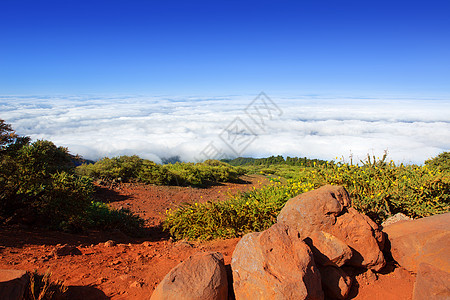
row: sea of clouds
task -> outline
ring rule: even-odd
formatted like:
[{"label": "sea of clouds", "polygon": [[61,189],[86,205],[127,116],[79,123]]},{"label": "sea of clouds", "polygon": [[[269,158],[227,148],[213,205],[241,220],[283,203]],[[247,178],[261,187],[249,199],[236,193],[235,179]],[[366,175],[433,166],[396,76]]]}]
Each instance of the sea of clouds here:
[{"label": "sea of clouds", "polygon": [[[343,157],[347,162],[352,154],[354,161],[365,158],[368,154],[380,156],[388,149],[389,158],[397,162],[421,164],[427,159],[450,149],[450,100],[445,99],[371,98],[358,98],[307,96],[259,98],[255,99],[256,95],[246,96],[202,97],[86,96],[39,97],[35,96],[0,96],[0,118],[11,124],[17,133],[37,139],[49,139],[59,146],[68,147],[71,153],[79,154],[88,159],[95,160],[105,156],[130,155],[135,154],[161,163],[162,159],[178,156],[184,161],[195,161],[208,158],[246,156],[263,157],[274,155],[309,157],[330,160]],[[269,105],[264,113],[264,102]],[[238,136],[229,135],[234,131]]]}]

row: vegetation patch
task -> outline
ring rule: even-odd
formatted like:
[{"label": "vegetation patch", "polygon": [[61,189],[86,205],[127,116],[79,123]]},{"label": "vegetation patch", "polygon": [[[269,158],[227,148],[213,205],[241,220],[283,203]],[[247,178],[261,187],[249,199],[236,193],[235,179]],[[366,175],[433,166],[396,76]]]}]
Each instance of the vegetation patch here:
[{"label": "vegetation patch", "polygon": [[177,162],[173,164],[160,165],[134,155],[132,156],[122,156],[111,158],[104,158],[98,161],[94,164],[85,164],[78,166],[76,170],[78,175],[88,176],[95,179],[100,179],[110,181],[120,181],[124,182],[135,181],[142,182],[147,184],[164,185],[193,186],[202,186],[210,183],[225,182],[235,182],[239,181],[239,176],[244,174],[243,168],[234,167],[226,163],[215,160],[207,160],[201,163],[185,163]]},{"label": "vegetation patch", "polygon": [[229,238],[239,236],[249,232],[265,230],[276,222],[277,216],[287,200],[299,194],[313,189],[313,185],[306,183],[300,183],[289,180],[286,184],[282,184],[280,180],[275,179],[272,183],[259,189],[254,189],[251,191],[232,196],[226,201],[186,204],[181,205],[178,209],[170,210],[166,211],[166,218],[163,225],[175,239],[203,239],[207,240],[219,238]]},{"label": "vegetation patch", "polygon": [[27,272],[29,279],[29,284],[24,296],[24,300],[39,300],[62,299],[66,299],[67,288],[62,281],[51,281],[51,273],[47,272],[43,274],[40,274],[36,271],[32,272]]},{"label": "vegetation patch", "polygon": [[75,163],[79,158],[69,154],[68,149],[63,147],[58,147],[49,141],[39,140],[31,143],[29,138],[17,136],[9,125],[0,120],[0,223],[7,223],[20,222],[39,225],[55,229],[70,231],[80,231],[93,228],[102,229],[118,228],[130,234],[139,233],[143,223],[139,218],[128,211],[111,209],[105,204],[101,204],[93,201],[93,193],[94,189],[91,178],[75,174]]},{"label": "vegetation patch", "polygon": [[401,212],[413,218],[428,216],[449,211],[450,205],[450,172],[444,167],[448,165],[448,153],[443,153],[436,159],[429,160],[424,166],[408,165],[396,165],[392,162],[386,162],[386,154],[381,158],[369,157],[359,165],[342,162],[313,163],[311,167],[288,165],[284,163],[268,165],[249,165],[248,170],[255,173],[269,174],[265,170],[270,169],[272,184],[253,191],[232,197],[228,201],[203,203],[185,204],[176,209],[167,211],[164,227],[174,238],[203,239],[226,238],[240,236],[248,232],[265,230],[274,223],[279,212],[289,199],[299,194],[319,187],[326,184],[341,185],[345,187],[350,194],[355,208],[379,223],[395,213]]}]

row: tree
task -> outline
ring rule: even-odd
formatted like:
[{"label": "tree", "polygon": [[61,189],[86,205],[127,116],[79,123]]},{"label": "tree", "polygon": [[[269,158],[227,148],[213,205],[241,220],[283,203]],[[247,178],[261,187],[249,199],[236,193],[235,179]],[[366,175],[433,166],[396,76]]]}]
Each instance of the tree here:
[{"label": "tree", "polygon": [[6,147],[11,143],[12,143],[17,136],[13,130],[10,124],[6,124],[4,120],[0,119],[0,150],[2,150]]},{"label": "tree", "polygon": [[6,124],[4,120],[0,119],[0,157],[4,155],[5,153],[10,152],[8,153],[14,152],[26,145],[30,142],[30,137],[25,137],[19,136],[15,133],[10,124]]},{"label": "tree", "polygon": [[19,211],[27,211],[42,222],[58,228],[64,223],[66,224],[76,222],[90,204],[92,191],[92,185],[90,180],[74,175],[75,166],[73,160],[73,156],[69,154],[67,148],[58,147],[49,141],[41,140],[30,143],[30,137],[19,137],[10,126],[0,119],[0,219],[6,219],[14,215],[20,214]]}]

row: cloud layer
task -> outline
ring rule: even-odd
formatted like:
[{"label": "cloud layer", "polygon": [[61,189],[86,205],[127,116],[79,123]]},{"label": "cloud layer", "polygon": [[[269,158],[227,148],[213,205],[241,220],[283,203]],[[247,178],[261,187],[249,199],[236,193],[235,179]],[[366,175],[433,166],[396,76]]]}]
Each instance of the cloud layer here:
[{"label": "cloud layer", "polygon": [[388,149],[390,158],[397,162],[421,163],[428,158],[450,149],[450,100],[414,99],[365,99],[313,97],[279,98],[274,97],[270,100],[252,102],[255,96],[235,96],[211,98],[199,97],[98,97],[74,96],[56,97],[2,96],[0,100],[0,118],[11,124],[19,134],[30,136],[34,139],[47,139],[89,159],[128,154],[136,154],[160,163],[163,158],[179,155],[184,161],[192,161],[213,156],[219,151],[226,156],[232,157],[237,155],[259,157],[274,155],[295,156],[304,156],[329,160],[338,157],[348,158],[351,153],[355,159],[364,158],[368,153],[381,156]]}]

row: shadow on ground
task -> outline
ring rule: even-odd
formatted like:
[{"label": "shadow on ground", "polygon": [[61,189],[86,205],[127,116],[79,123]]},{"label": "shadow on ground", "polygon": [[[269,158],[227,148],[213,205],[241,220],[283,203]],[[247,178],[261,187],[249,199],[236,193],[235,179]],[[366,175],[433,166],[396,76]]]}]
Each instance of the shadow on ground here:
[{"label": "shadow on ground", "polygon": [[109,297],[108,297],[100,290],[93,286],[69,286],[67,291],[66,293],[67,299],[76,300],[107,300],[111,298]]}]

